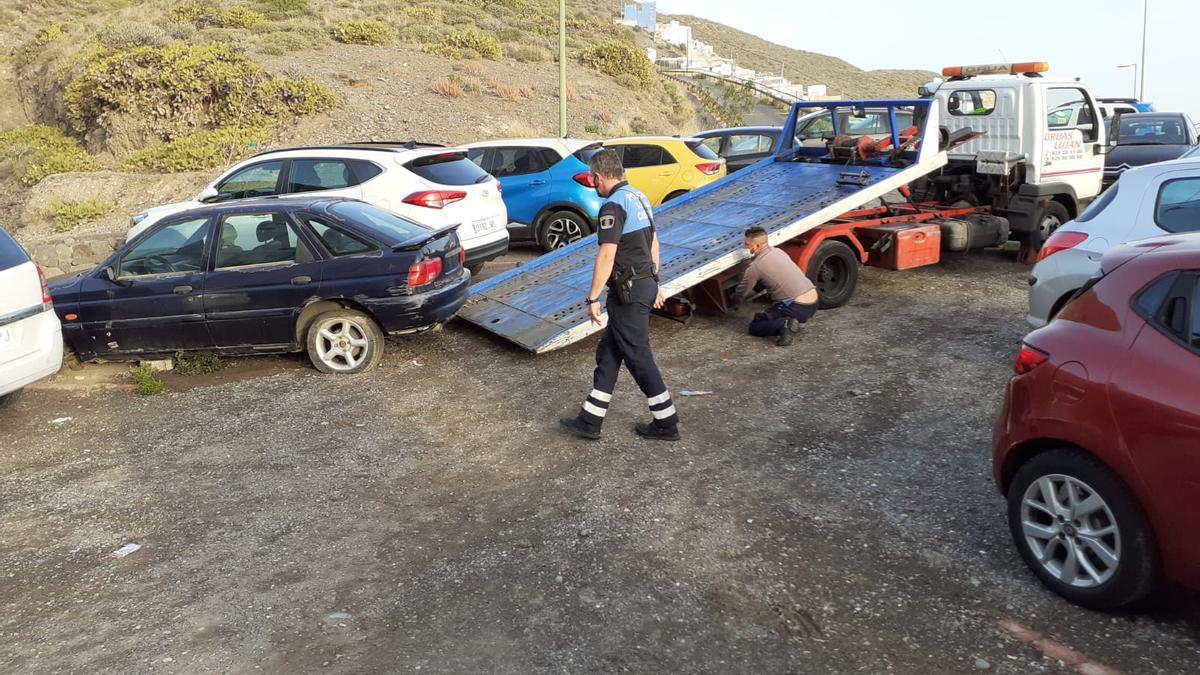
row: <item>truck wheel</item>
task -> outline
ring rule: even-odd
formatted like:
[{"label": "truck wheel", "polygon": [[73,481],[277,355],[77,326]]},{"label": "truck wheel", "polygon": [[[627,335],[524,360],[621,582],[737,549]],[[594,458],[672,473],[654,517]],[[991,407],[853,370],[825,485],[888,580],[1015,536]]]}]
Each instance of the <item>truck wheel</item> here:
[{"label": "truck wheel", "polygon": [[541,220],[537,234],[537,242],[547,251],[552,251],[566,246],[590,234],[590,228],[581,216],[570,211],[562,210],[548,214]]},{"label": "truck wheel", "polygon": [[1038,224],[1038,231],[1035,235],[1036,249],[1041,249],[1041,244],[1063,224],[1067,222],[1070,218],[1069,214],[1064,206],[1060,203],[1056,201],[1051,201],[1042,211]]},{"label": "truck wheel", "polygon": [[810,260],[806,274],[815,285],[819,295],[819,308],[824,309],[841,307],[849,301],[856,289],[859,271],[859,261],[853,250],[841,241],[826,241],[821,243]]},{"label": "truck wheel", "polygon": [[306,342],[307,352],[314,366],[322,373],[351,374],[369,371],[381,361],[384,348],[384,336],[380,328],[371,317],[359,311],[344,309],[339,309],[322,313],[313,320],[308,329]]}]

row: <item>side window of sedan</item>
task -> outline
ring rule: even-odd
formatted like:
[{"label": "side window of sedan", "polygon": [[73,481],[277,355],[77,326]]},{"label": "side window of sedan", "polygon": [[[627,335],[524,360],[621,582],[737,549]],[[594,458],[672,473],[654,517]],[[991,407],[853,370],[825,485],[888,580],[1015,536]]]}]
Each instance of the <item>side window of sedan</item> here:
[{"label": "side window of sedan", "polygon": [[376,250],[374,246],[343,230],[315,218],[308,218],[307,222],[309,226],[333,256],[343,256],[364,253]]},{"label": "side window of sedan", "polygon": [[117,278],[129,278],[151,275],[201,271],[208,234],[209,218],[197,218],[167,224],[156,230],[125,253],[118,264]]},{"label": "side window of sedan", "polygon": [[346,162],[334,159],[298,159],[292,161],[290,169],[289,192],[296,193],[349,188],[356,184]]},{"label": "side window of sedan", "polygon": [[279,179],[283,164],[282,160],[277,160],[251,165],[236,172],[217,185],[218,196],[215,201],[224,201],[272,195],[276,194]]},{"label": "side window of sedan", "polygon": [[314,256],[282,213],[251,213],[226,216],[221,224],[220,233],[221,237],[216,257],[215,269],[224,269],[254,265],[274,264],[312,261]]},{"label": "side window of sedan", "polygon": [[720,154],[721,137],[713,137],[705,138],[702,142],[703,145],[711,150],[715,154],[721,155]]}]

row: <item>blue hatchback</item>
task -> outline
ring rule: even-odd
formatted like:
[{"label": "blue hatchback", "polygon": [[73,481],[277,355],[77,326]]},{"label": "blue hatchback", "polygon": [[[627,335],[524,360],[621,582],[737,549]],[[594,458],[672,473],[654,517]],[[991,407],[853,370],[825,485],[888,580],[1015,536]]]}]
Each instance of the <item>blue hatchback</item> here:
[{"label": "blue hatchback", "polygon": [[470,275],[462,265],[464,254],[453,227],[434,231],[360,201],[336,198],[253,199],[199,207],[167,216],[124,245],[93,271],[50,283],[50,293],[63,327],[64,339],[80,358],[130,358],[188,350],[245,353],[307,351],[316,369],[329,373],[359,373],[374,367],[382,357],[385,335],[421,331],[449,320],[465,302]]},{"label": "blue hatchback", "polygon": [[467,144],[468,157],[499,180],[508,212],[510,240],[534,241],[548,251],[563,247],[593,232],[602,200],[596,192],[587,165],[577,154],[591,145],[587,142],[557,139],[518,139]]}]

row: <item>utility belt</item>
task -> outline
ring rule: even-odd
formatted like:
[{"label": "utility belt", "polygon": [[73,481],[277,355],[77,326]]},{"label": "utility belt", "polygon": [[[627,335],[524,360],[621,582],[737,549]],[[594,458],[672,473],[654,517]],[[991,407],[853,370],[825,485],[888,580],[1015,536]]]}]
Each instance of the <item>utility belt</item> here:
[{"label": "utility belt", "polygon": [[617,295],[618,300],[623,304],[630,304],[634,302],[633,291],[634,282],[641,279],[651,278],[657,281],[658,277],[651,266],[641,270],[635,267],[625,270],[615,271],[609,282],[609,286]]}]

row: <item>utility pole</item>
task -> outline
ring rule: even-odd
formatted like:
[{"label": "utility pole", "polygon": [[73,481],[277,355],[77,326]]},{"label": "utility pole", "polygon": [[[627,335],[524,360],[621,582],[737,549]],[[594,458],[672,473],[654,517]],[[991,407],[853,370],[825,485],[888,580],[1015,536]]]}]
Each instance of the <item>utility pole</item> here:
[{"label": "utility pole", "polygon": [[1133,92],[1136,97],[1138,90],[1138,63],[1133,63],[1131,64],[1125,64],[1117,66],[1120,69],[1129,68],[1133,69],[1134,90]]},{"label": "utility pole", "polygon": [[566,66],[567,59],[566,40],[566,21],[565,0],[560,0],[559,25],[559,69],[560,103],[559,107],[560,137],[565,139],[568,135],[567,112],[567,89]]},{"label": "utility pole", "polygon": [[1143,25],[1142,36],[1141,65],[1140,69],[1141,75],[1139,91],[1139,101],[1145,101],[1145,88],[1146,68],[1145,64],[1146,58],[1146,40],[1148,12],[1148,0],[1144,0],[1143,5]]}]

